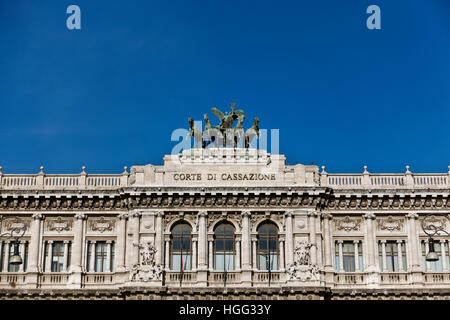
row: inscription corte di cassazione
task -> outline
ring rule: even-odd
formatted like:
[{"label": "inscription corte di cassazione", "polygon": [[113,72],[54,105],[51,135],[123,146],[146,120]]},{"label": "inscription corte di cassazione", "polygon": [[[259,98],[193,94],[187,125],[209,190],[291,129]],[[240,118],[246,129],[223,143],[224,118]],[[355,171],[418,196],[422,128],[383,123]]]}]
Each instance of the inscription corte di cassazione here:
[{"label": "inscription corte di cassazione", "polygon": [[197,173],[175,173],[172,178],[176,181],[203,181],[201,180],[212,181],[218,180],[227,181],[260,181],[271,180],[276,181],[276,174],[258,173],[220,173],[222,174],[212,173],[205,174]]}]

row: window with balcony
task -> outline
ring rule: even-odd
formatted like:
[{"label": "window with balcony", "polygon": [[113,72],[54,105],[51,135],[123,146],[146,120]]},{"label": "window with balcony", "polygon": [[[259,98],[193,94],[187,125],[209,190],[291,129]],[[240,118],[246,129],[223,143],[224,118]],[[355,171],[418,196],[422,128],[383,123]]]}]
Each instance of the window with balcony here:
[{"label": "window with balcony", "polygon": [[59,240],[55,241],[51,240],[45,240],[43,246],[43,272],[63,272],[67,271],[70,264],[70,256],[71,242]]},{"label": "window with balcony", "polygon": [[257,247],[257,259],[258,269],[268,271],[274,270],[278,270],[279,245],[278,240],[278,228],[272,223],[264,223],[259,226],[258,230]]},{"label": "window with balcony", "polygon": [[87,245],[88,246],[87,259],[87,270],[90,272],[97,272],[101,273],[114,271],[114,241],[105,240],[99,241],[90,240]]},{"label": "window with balcony", "polygon": [[173,227],[171,232],[170,259],[171,270],[180,271],[186,270],[190,270],[191,268],[192,245],[191,226],[187,223],[178,223]]},{"label": "window with balcony", "polygon": [[397,272],[406,271],[407,269],[406,250],[406,246],[404,240],[380,240],[378,244],[379,262],[380,270],[384,272]]},{"label": "window with balcony", "polygon": [[13,272],[26,271],[27,264],[28,246],[28,242],[26,241],[23,241],[19,242],[18,247],[19,252],[18,253],[21,258],[22,256],[22,264],[11,264],[10,261],[11,258],[14,254],[14,245],[16,245],[12,242],[6,242],[4,243],[5,249],[5,261],[7,264],[7,268],[4,268],[9,272]]},{"label": "window with balcony", "polygon": [[434,262],[426,262],[426,256],[429,250],[428,243],[427,239],[421,241],[422,254],[422,258],[423,270],[430,272],[445,272],[450,271],[450,263],[449,240],[435,240],[434,245],[434,249],[438,256],[439,260]]},{"label": "window with balcony", "polygon": [[364,270],[363,269],[362,243],[357,240],[341,240],[335,242],[335,267],[337,272],[352,272]]},{"label": "window with balcony", "polygon": [[235,237],[234,239],[235,230],[233,226],[229,223],[221,223],[215,228],[214,237],[214,258],[215,256],[214,264],[215,270],[221,271],[228,270],[234,270],[235,244]]},{"label": "window with balcony", "polygon": [[64,262],[64,242],[62,241],[56,241],[54,242],[53,243],[52,249],[51,266],[51,272],[63,272]]}]

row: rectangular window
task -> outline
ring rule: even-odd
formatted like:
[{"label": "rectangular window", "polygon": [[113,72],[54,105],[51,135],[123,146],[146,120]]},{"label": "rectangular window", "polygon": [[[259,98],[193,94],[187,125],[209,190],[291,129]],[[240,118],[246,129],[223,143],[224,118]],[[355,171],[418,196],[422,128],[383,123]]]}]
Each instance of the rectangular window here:
[{"label": "rectangular window", "polygon": [[[380,270],[386,270],[389,272],[394,272],[405,271],[407,270],[406,251],[406,246],[404,242],[400,243],[400,248],[401,252],[399,254],[399,246],[398,241],[394,240],[392,241],[387,241],[383,244],[380,240],[379,244],[378,242],[379,260]],[[385,261],[383,258],[383,245],[385,246]],[[400,264],[399,259],[400,255],[401,257],[402,268],[400,270]]]},{"label": "rectangular window", "polygon": [[95,272],[106,272],[107,252],[107,245],[106,241],[97,241],[95,245]]},{"label": "rectangular window", "polygon": [[[11,264],[10,261],[11,258],[14,254],[14,243],[12,242],[8,245],[10,246],[9,250],[8,263],[8,272],[18,272],[20,267],[20,265],[16,264]],[[21,256],[22,247],[23,246],[19,245],[19,255]]]},{"label": "rectangular window", "polygon": [[51,267],[51,272],[63,272],[64,260],[64,242],[62,241],[54,241],[52,245]]},{"label": "rectangular window", "polygon": [[[435,240],[434,245],[434,250],[438,256],[439,260],[434,262],[426,262],[426,256],[429,250],[429,245],[427,240],[423,240],[421,243],[422,247],[422,254],[423,270],[430,272],[442,272],[450,270],[449,263],[450,263],[449,250],[449,245],[447,241],[442,244],[439,240]],[[443,266],[442,251],[445,250],[445,254],[446,266],[447,270],[444,270]]]},{"label": "rectangular window", "polygon": [[[359,268],[360,269],[356,270],[355,251],[355,243],[352,241],[344,241],[340,244],[336,241],[335,244],[335,261],[336,271],[346,272],[350,272],[361,271],[363,268],[362,245],[361,241],[358,244],[358,253],[357,253]],[[342,248],[342,260],[343,266],[341,266],[340,251],[340,246],[341,244]]]}]

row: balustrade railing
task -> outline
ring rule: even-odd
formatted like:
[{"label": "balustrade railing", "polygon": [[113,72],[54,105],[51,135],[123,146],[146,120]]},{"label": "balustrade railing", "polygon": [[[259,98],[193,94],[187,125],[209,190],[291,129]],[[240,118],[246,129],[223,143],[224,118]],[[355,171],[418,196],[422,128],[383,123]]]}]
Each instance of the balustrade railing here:
[{"label": "balustrade railing", "polygon": [[407,172],[403,174],[375,174],[366,172],[359,174],[331,174],[323,171],[321,174],[321,185],[331,187],[335,189],[415,189],[413,188],[422,189],[443,189],[450,188],[450,173],[422,174]]},{"label": "balustrade railing", "polygon": [[358,273],[354,272],[356,273],[335,273],[334,277],[334,281],[336,285],[364,285],[366,277],[364,273]]},{"label": "balustrade railing", "polygon": [[127,184],[128,175],[118,174],[105,175],[101,174],[94,174],[90,175],[86,174],[72,175],[46,175],[42,174],[30,175],[1,174],[0,172],[0,189],[9,190],[72,190],[95,189],[116,189]]}]

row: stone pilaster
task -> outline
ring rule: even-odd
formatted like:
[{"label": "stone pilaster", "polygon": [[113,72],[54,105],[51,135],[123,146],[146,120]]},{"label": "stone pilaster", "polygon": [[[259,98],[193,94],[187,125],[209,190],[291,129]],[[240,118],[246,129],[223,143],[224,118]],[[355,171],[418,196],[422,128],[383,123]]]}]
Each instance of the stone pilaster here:
[{"label": "stone pilaster", "polygon": [[117,239],[115,249],[115,254],[116,272],[120,273],[125,272],[126,268],[126,263],[125,258],[127,253],[126,250],[126,233],[128,214],[126,213],[122,213],[118,215],[119,221],[117,231]]},{"label": "stone pilaster", "polygon": [[250,225],[250,218],[251,214],[250,211],[243,211],[242,214],[242,230],[241,235],[242,239],[241,244],[241,257],[242,269],[241,280],[243,285],[250,286],[252,282],[251,259],[251,243],[250,232],[251,234]]},{"label": "stone pilaster", "polygon": [[39,260],[40,251],[41,243],[41,222],[44,217],[41,213],[34,213],[32,216],[33,220],[31,224],[31,237],[29,245],[29,249],[28,262],[29,260],[27,271],[28,275],[27,276],[27,283],[33,287],[37,285],[38,281],[38,275],[40,271]]},{"label": "stone pilaster", "polygon": [[74,287],[78,287],[81,285],[82,275],[82,257],[84,230],[84,220],[86,219],[86,215],[83,213],[76,213],[75,218],[73,230],[74,237],[72,251],[71,267],[70,268],[72,274],[70,282]]},{"label": "stone pilaster", "polygon": [[414,212],[407,213],[408,225],[407,231],[408,235],[408,242],[410,246],[411,264],[411,271],[412,281],[414,285],[419,286],[423,286],[424,282],[423,271],[421,265],[421,249],[418,232],[417,226],[418,218],[419,218],[418,214]]},{"label": "stone pilaster", "polygon": [[293,254],[294,256],[294,250],[293,245],[294,247],[293,238],[293,212],[289,211],[285,214],[286,219],[285,224],[286,224],[285,245],[285,255],[286,267],[289,268],[289,266],[293,263],[294,259]]},{"label": "stone pilaster", "polygon": [[207,236],[207,225],[206,220],[208,215],[207,211],[199,211],[198,241],[198,246],[197,250],[198,258],[198,269],[197,278],[199,286],[206,286],[208,278],[207,253],[208,249]]},{"label": "stone pilaster", "polygon": [[309,222],[309,241],[312,245],[310,249],[311,262],[314,266],[315,265],[317,264],[317,245],[316,224],[316,219],[317,213],[314,211],[310,211],[308,212]]},{"label": "stone pilaster", "polygon": [[363,216],[365,220],[365,237],[366,247],[368,252],[366,256],[368,258],[366,283],[369,288],[375,288],[379,287],[379,267],[376,262],[375,256],[376,252],[375,250],[376,242],[376,237],[375,230],[373,222],[376,218],[375,213],[369,212]]},{"label": "stone pilaster", "polygon": [[155,232],[156,230],[155,237],[155,247],[157,251],[156,250],[155,256],[156,264],[159,265],[163,265],[162,256],[162,252],[164,251],[163,242],[163,229],[162,220],[164,212],[158,211],[156,215]]}]

